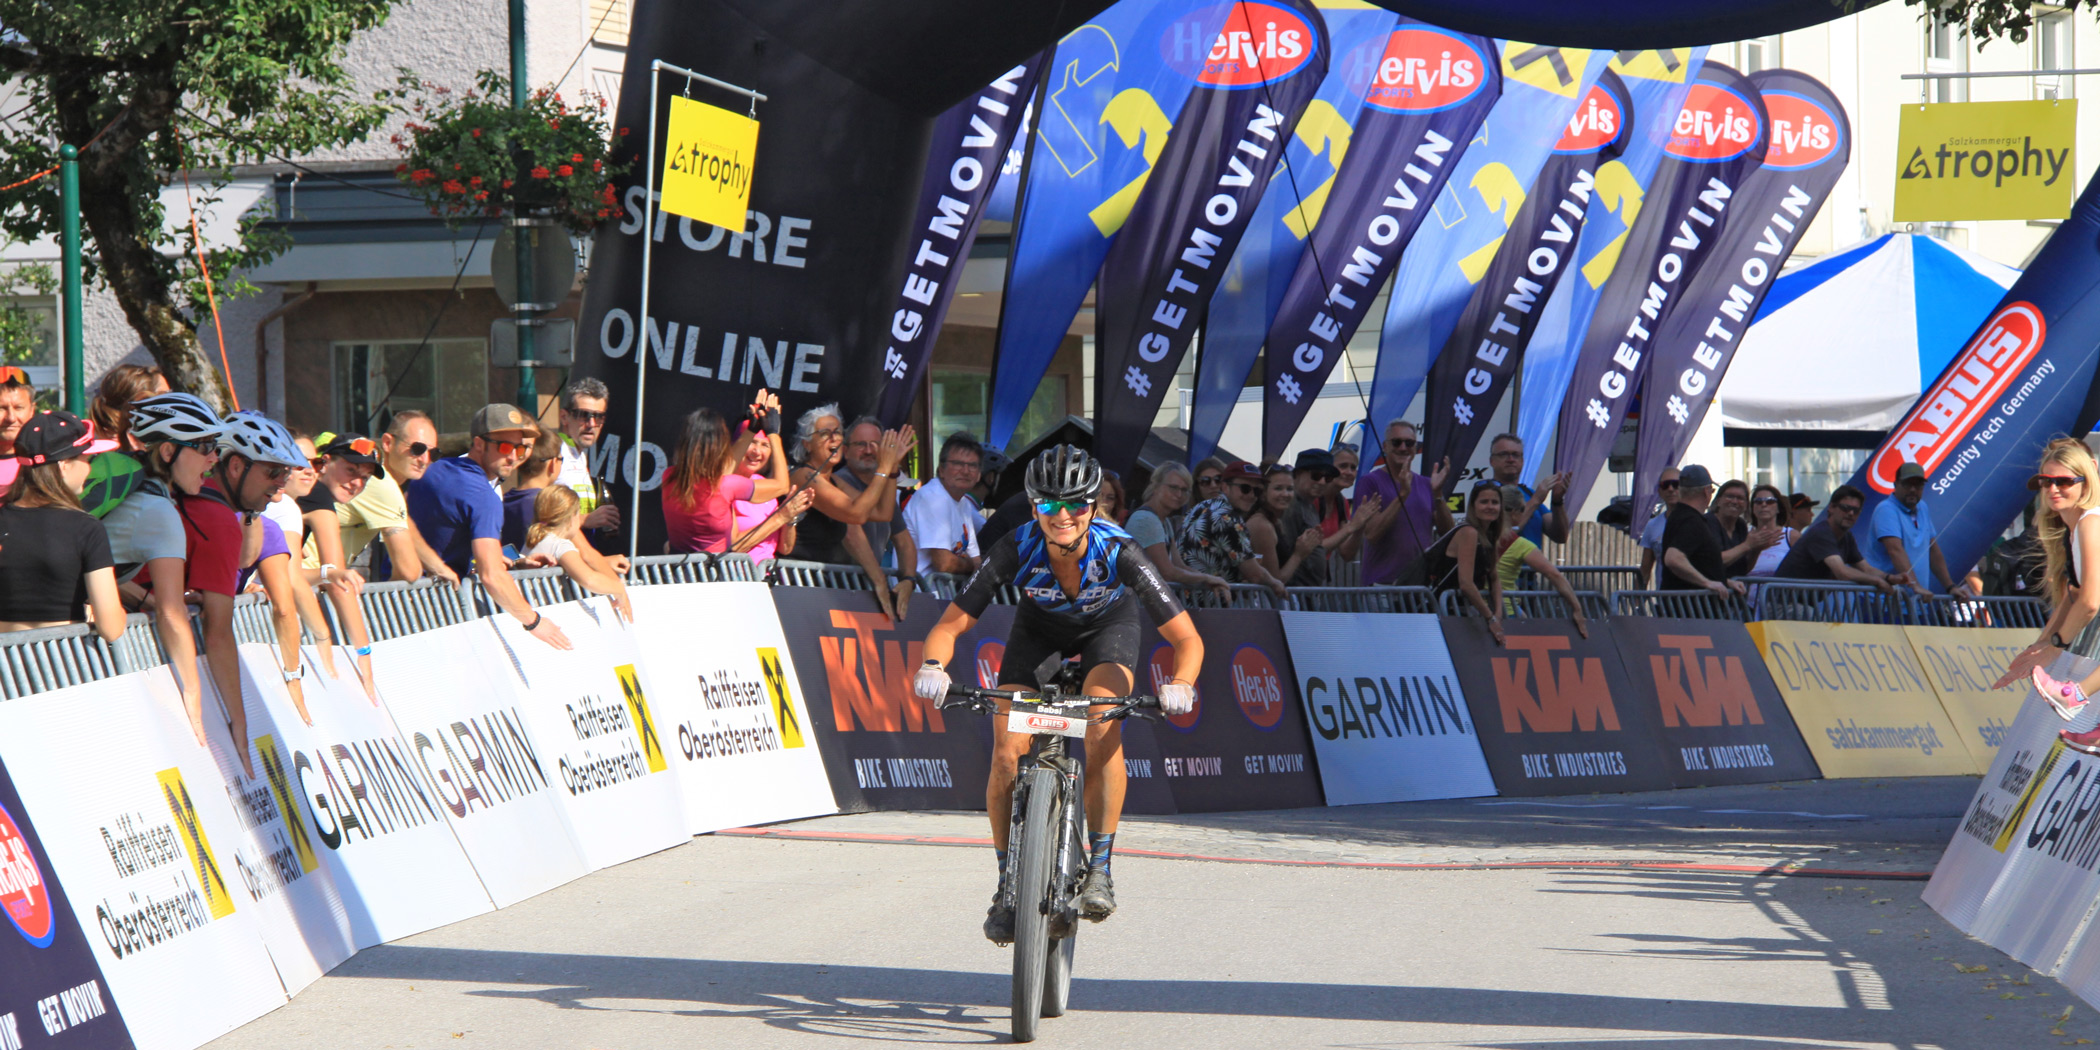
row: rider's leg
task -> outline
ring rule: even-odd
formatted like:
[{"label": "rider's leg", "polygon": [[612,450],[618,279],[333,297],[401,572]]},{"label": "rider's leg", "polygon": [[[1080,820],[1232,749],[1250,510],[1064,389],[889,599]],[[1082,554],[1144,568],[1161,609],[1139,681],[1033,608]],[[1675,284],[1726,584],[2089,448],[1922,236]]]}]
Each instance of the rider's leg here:
[{"label": "rider's leg", "polygon": [[[1124,761],[1120,722],[1090,724],[1086,740],[1087,768],[1085,795],[1089,830],[1099,834],[1113,834],[1117,828],[1126,793],[1127,773]],[[1126,667],[1105,663],[1096,665],[1087,673],[1084,691],[1088,696],[1129,696],[1134,686],[1132,672]],[[1100,707],[1092,709],[1097,715],[1108,708]]]},{"label": "rider's leg", "polygon": [[[1008,848],[1008,839],[1012,816],[1012,792],[1019,759],[1026,753],[1032,740],[1031,736],[1006,731],[1007,700],[999,700],[999,713],[994,722],[994,743],[987,786],[986,802],[995,848],[1003,854]],[[1003,684],[1001,689],[1034,689],[1033,685]]]}]

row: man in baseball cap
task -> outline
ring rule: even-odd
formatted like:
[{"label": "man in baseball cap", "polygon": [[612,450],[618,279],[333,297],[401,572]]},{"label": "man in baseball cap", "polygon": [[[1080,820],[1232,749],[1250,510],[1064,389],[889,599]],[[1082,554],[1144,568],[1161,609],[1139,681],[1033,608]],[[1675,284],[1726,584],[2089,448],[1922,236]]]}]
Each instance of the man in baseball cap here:
[{"label": "man in baseball cap", "polygon": [[1907,576],[1911,587],[1920,594],[1931,594],[1924,580],[1927,569],[1945,592],[1969,596],[1965,585],[1957,584],[1936,541],[1937,529],[1929,510],[1922,500],[1927,475],[1920,464],[1905,461],[1897,468],[1892,496],[1876,506],[1867,525],[1865,540],[1859,544],[1864,560],[1888,576]]},{"label": "man in baseball cap", "polygon": [[450,569],[463,577],[474,572],[495,603],[518,620],[530,635],[561,650],[573,647],[559,627],[533,609],[512,577],[502,547],[502,503],[498,487],[501,480],[515,472],[532,447],[539,428],[533,418],[512,404],[490,403],[471,417],[469,450],[462,456],[436,459],[407,493],[408,513],[424,539]]}]

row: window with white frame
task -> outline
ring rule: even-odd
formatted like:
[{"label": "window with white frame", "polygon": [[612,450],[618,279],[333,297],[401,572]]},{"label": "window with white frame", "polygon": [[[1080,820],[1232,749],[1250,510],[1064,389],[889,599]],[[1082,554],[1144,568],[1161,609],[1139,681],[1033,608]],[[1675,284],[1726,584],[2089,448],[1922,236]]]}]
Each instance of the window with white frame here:
[{"label": "window with white frame", "polygon": [[[2038,73],[2075,68],[2073,49],[2073,25],[2068,11],[2049,11],[2038,9],[2030,39],[2034,52],[2034,68]],[[2035,98],[2053,100],[2073,97],[2073,76],[2039,75],[2032,79]]]},{"label": "window with white frame", "polygon": [[339,342],[333,345],[334,424],[337,429],[374,434],[399,410],[414,409],[429,413],[441,434],[467,431],[473,413],[489,402],[486,340],[450,339],[427,342]]},{"label": "window with white frame", "polygon": [[[1967,35],[1963,25],[1936,14],[1924,27],[1924,64],[1926,73],[1958,73],[1967,71]],[[1925,101],[1939,103],[1968,101],[1966,78],[1938,78],[1925,81]]]}]

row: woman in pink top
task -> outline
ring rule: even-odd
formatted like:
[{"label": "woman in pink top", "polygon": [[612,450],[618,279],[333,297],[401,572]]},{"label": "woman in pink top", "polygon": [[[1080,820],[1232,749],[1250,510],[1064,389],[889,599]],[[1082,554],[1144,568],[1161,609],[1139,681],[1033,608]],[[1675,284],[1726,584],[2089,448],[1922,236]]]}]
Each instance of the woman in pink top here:
[{"label": "woman in pink top", "polygon": [[[735,519],[734,537],[731,550],[748,554],[756,561],[792,556],[797,540],[796,520],[811,505],[813,492],[806,486],[783,500],[778,498],[756,502],[739,500],[733,504]],[[762,433],[754,437],[736,469],[737,474],[751,477],[768,464],[778,440]]]},{"label": "woman in pink top", "polygon": [[[790,485],[786,460],[777,437],[780,413],[778,398],[761,389],[749,409],[749,420],[740,424],[734,437],[722,416],[709,408],[696,409],[686,417],[677,449],[664,477],[661,499],[671,553],[728,551],[734,533],[734,501],[764,502],[787,493]],[[756,437],[754,425],[777,438],[769,442],[770,478],[738,473],[735,469]]]}]

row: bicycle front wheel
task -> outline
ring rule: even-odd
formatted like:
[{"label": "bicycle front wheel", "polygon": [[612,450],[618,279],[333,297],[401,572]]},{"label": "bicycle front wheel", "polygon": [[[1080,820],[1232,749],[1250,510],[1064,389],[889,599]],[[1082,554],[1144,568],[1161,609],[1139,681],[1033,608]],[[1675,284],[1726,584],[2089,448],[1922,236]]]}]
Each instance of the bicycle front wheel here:
[{"label": "bicycle front wheel", "polygon": [[1060,820],[1059,825],[1065,840],[1062,849],[1056,851],[1056,890],[1050,906],[1065,911],[1064,924],[1068,931],[1065,937],[1053,941],[1048,952],[1041,1014],[1045,1017],[1061,1017],[1068,1007],[1072,968],[1075,953],[1078,923],[1074,900],[1086,870],[1087,857],[1084,808],[1074,799],[1068,819]]},{"label": "bicycle front wheel", "polygon": [[1010,857],[1015,867],[1015,939],[1013,947],[1012,998],[1012,1035],[1016,1042],[1032,1042],[1041,1013],[1050,940],[1047,927],[1047,913],[1051,898],[1054,860],[1059,829],[1056,817],[1061,784],[1055,771],[1038,768],[1025,773],[1025,816],[1021,829],[1021,837]]}]

